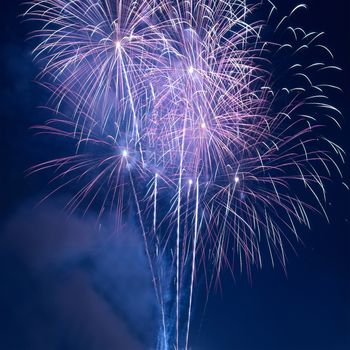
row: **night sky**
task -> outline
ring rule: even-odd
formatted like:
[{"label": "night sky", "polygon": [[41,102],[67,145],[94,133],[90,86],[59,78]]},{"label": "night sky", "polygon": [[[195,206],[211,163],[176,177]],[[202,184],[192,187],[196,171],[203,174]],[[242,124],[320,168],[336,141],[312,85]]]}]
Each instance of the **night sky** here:
[{"label": "night sky", "polygon": [[[30,53],[33,43],[27,40],[31,27],[18,17],[22,10],[19,0],[1,0],[0,103],[1,126],[0,207],[0,350],[86,350],[149,349],[153,343],[156,329],[156,307],[142,243],[133,224],[117,237],[109,235],[113,227],[113,222],[103,222],[100,228],[95,226],[95,215],[92,211],[83,217],[78,213],[68,217],[62,210],[66,199],[70,196],[69,190],[63,191],[38,206],[39,202],[48,191],[49,174],[39,174],[27,177],[25,173],[29,167],[42,161],[63,155],[71,146],[49,137],[37,137],[30,127],[44,122],[48,117],[47,112],[37,107],[46,104],[48,93],[34,81],[38,71],[34,64]],[[223,273],[221,288],[211,293],[204,313],[197,307],[192,340],[194,350],[350,350],[350,194],[339,182],[328,185],[328,210],[331,223],[314,215],[311,220],[312,230],[300,229],[303,243],[295,246],[296,253],[288,249],[288,264],[286,273],[278,266],[274,269],[266,264],[262,271],[254,271],[252,281],[237,274],[234,279],[229,272]],[[344,70],[337,78],[338,85],[344,90],[344,94],[334,96],[334,103],[344,114],[343,131],[332,136],[350,154],[350,28],[350,4],[348,0],[308,0],[309,12],[298,19],[305,29],[326,32],[325,41],[335,54],[335,63]],[[350,161],[342,169],[349,184]],[[279,0],[281,8],[290,4],[290,0]],[[204,299],[205,292],[196,292],[200,301]]]}]

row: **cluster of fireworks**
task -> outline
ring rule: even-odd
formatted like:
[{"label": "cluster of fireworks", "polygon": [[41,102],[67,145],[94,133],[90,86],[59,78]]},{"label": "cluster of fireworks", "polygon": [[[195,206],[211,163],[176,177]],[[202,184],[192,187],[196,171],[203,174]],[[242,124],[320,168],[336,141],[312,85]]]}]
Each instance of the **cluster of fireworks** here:
[{"label": "cluster of fireworks", "polygon": [[338,122],[340,112],[327,101],[329,92],[340,89],[327,82],[327,72],[340,69],[332,65],[332,52],[319,42],[323,33],[305,32],[302,28],[290,26],[290,18],[306,8],[299,4],[283,17],[270,1],[248,4],[247,0],[35,0],[30,3],[26,16],[40,23],[40,29],[31,35],[38,43],[33,55],[41,66],[40,80],[53,92],[49,105],[59,116],[41,127],[42,131],[76,140],[76,153],[68,157],[52,160],[34,167],[33,171],[54,168],[57,172],[55,179],[61,183],[54,191],[73,184],[80,187],[67,205],[68,209],[99,207],[99,218],[109,212],[115,216],[116,225],[122,226],[130,205],[135,209],[141,229],[161,312],[161,328],[157,348],[162,349],[188,349],[195,277],[201,263],[211,264],[212,272],[207,282],[209,288],[215,284],[223,266],[250,272],[252,266],[262,267],[264,259],[262,250],[267,250],[273,265],[277,260],[284,266],[286,261],[284,245],[294,236],[298,240],[297,228],[301,224],[309,226],[308,211],[318,211],[324,214],[325,183],[334,171],[340,172],[335,158],[343,159],[343,150],[322,135],[322,126]]}]

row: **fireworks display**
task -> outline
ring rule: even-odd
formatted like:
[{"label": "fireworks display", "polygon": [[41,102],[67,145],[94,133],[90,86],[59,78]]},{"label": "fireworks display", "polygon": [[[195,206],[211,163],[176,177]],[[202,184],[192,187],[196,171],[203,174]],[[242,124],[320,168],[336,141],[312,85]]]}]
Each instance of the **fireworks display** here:
[{"label": "fireworks display", "polygon": [[51,160],[32,168],[32,172],[54,168],[55,192],[68,185],[78,190],[66,206],[68,210],[97,208],[100,218],[108,213],[115,217],[116,227],[121,228],[130,209],[135,212],[144,240],[161,316],[158,349],[188,349],[196,274],[201,268],[210,267],[206,282],[209,288],[217,283],[222,267],[248,272],[249,277],[253,266],[260,268],[268,260],[286,265],[285,246],[298,239],[297,229],[302,225],[310,226],[308,216],[311,211],[327,216],[323,205],[326,195],[325,182],[341,171],[337,164],[343,160],[343,149],[322,135],[324,127],[338,126],[341,113],[329,103],[329,94],[340,89],[329,82],[329,72],[340,70],[333,63],[333,54],[322,42],[322,33],[308,32],[293,26],[293,16],[306,9],[305,5],[292,6],[289,13],[280,13],[272,1],[212,0],[37,0],[30,2],[24,18],[39,22],[39,29],[31,34],[37,45],[32,54],[42,70],[38,79],[53,93],[48,106],[57,115],[39,131],[76,140],[76,152],[68,157]]}]

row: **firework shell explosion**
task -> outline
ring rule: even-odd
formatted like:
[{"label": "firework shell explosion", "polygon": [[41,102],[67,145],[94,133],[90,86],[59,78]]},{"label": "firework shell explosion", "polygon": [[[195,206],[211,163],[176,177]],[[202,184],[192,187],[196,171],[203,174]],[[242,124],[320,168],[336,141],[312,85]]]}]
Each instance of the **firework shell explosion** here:
[{"label": "firework shell explosion", "polygon": [[[329,82],[329,71],[338,71],[331,52],[322,42],[323,33],[309,32],[293,25],[293,18],[307,7],[303,4],[292,7],[289,13],[282,14],[270,0],[256,3],[242,0],[36,0],[28,4],[23,19],[38,22],[38,30],[31,34],[37,44],[32,54],[42,70],[38,78],[53,94],[47,106],[56,116],[38,129],[42,132],[76,140],[75,154],[34,166],[30,172],[54,169],[57,186],[49,195],[67,186],[78,185],[78,189],[67,205],[67,210],[99,208],[99,218],[108,213],[115,217],[116,227],[121,227],[131,206],[140,225],[152,274],[161,316],[158,349],[188,349],[195,279],[200,267],[210,266],[209,288],[217,282],[223,266],[250,273],[253,266],[261,268],[266,260],[286,266],[285,246],[299,240],[297,229],[303,225],[310,226],[308,215],[314,212],[327,216],[324,207],[327,181],[341,173],[338,164],[344,160],[344,151],[321,133],[327,126],[340,127],[341,112],[329,103],[329,94],[341,89]],[[267,260],[262,251],[268,251]]]}]

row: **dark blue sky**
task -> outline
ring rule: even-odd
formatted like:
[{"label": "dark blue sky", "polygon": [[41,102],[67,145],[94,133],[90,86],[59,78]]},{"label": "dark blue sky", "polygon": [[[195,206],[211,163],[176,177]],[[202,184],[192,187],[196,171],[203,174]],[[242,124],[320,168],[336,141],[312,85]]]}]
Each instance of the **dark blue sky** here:
[{"label": "dark blue sky", "polygon": [[[31,43],[26,40],[29,27],[17,18],[21,11],[18,0],[2,0],[0,13],[2,29],[0,33],[1,46],[0,57],[1,164],[0,171],[0,350],[80,349],[89,350],[143,349],[152,342],[154,331],[154,305],[148,273],[138,240],[131,234],[125,233],[123,249],[114,239],[106,243],[104,232],[109,230],[106,222],[100,236],[92,226],[93,217],[64,217],[61,202],[68,193],[63,193],[38,209],[33,209],[39,199],[48,180],[44,175],[25,177],[24,173],[27,168],[43,160],[52,158],[62,153],[62,145],[51,139],[34,137],[30,126],[41,123],[47,116],[36,107],[44,104],[47,98],[45,90],[33,82],[37,72],[30,55]],[[200,311],[194,323],[193,350],[350,350],[350,194],[341,186],[334,184],[329,187],[329,211],[331,223],[317,217],[312,219],[312,231],[301,232],[305,244],[296,246],[297,255],[289,251],[287,275],[279,268],[273,269],[269,267],[253,273],[252,284],[243,276],[236,276],[234,281],[229,273],[222,275],[222,290],[211,294],[204,316]],[[346,0],[309,0],[308,15],[299,19],[306,29],[326,32],[326,43],[335,53],[336,63],[345,70],[339,77],[339,84],[345,93],[336,97],[335,103],[342,111],[345,117],[343,133],[335,139],[350,153],[350,124],[349,120],[350,78],[350,3]],[[343,170],[349,183],[350,167],[350,161]],[[281,8],[291,5],[289,0],[279,0]]]}]

